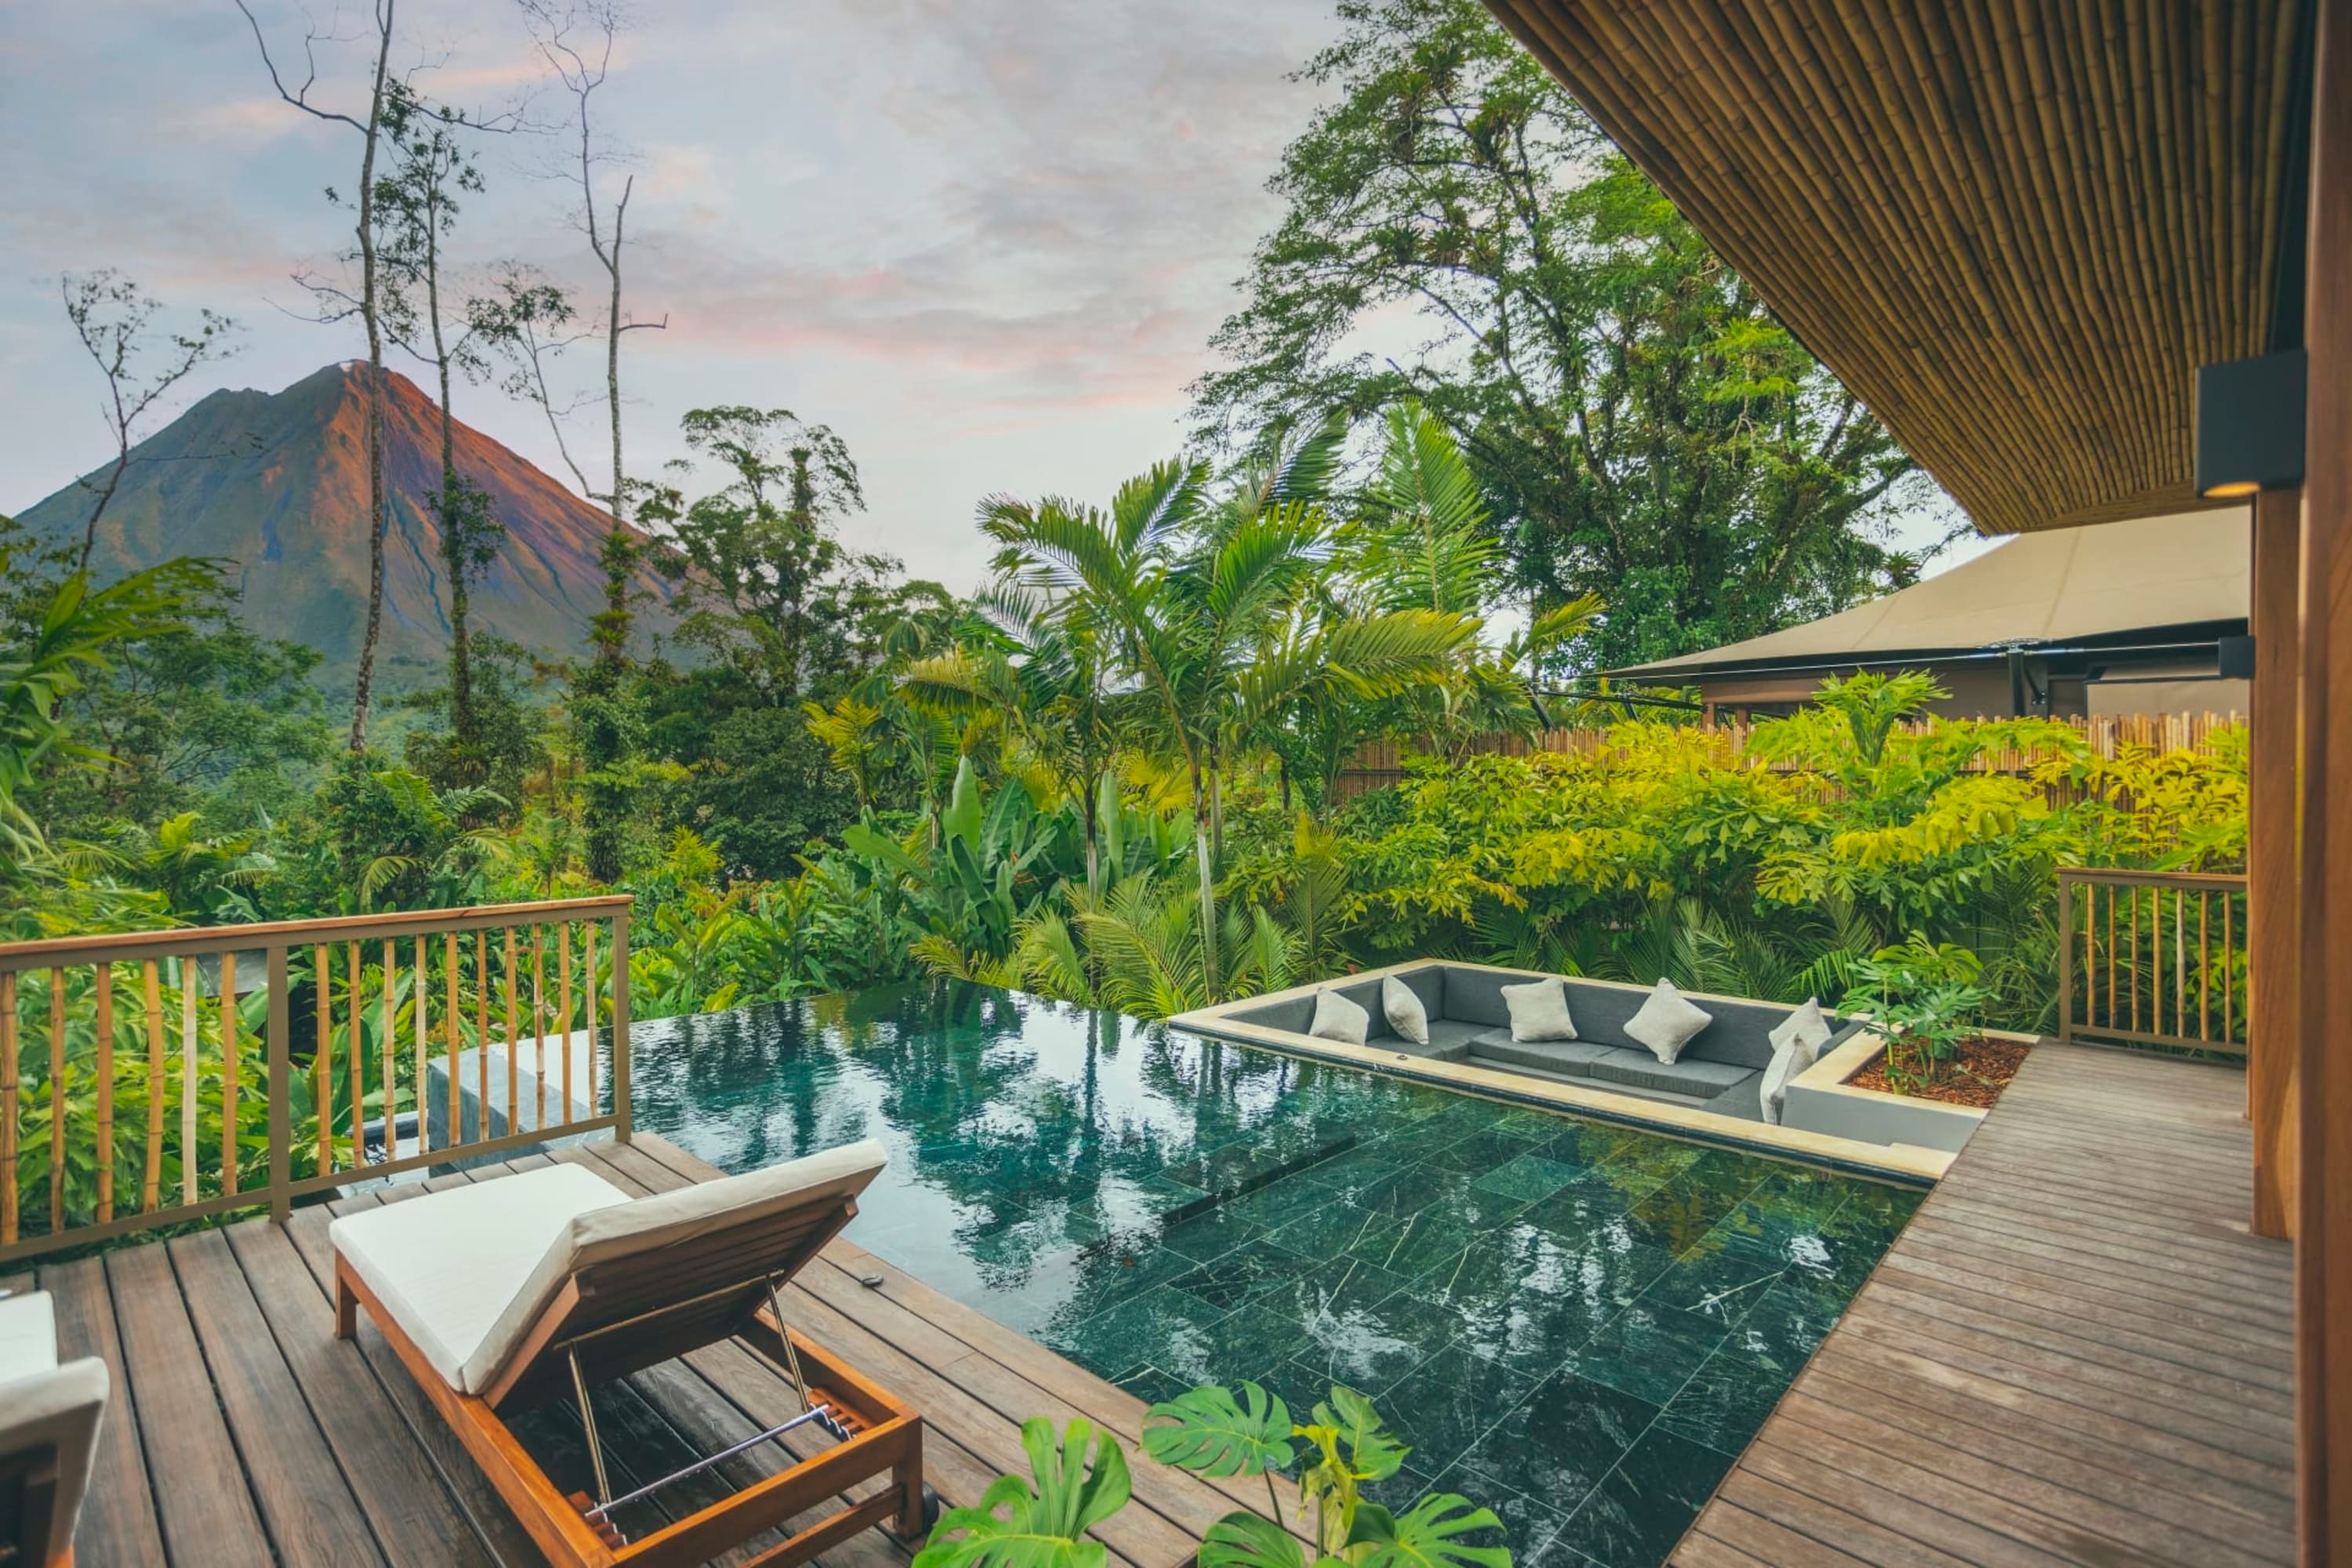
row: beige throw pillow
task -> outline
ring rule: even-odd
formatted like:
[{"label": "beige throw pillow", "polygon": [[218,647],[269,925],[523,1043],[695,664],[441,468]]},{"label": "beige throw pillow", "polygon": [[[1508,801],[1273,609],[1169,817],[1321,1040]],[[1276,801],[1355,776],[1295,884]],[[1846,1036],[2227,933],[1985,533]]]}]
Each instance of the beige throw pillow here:
[{"label": "beige throw pillow", "polygon": [[1564,984],[1557,978],[1548,978],[1526,984],[1500,986],[1500,993],[1508,1010],[1512,1040],[1518,1042],[1572,1040],[1578,1038],[1567,1004]]},{"label": "beige throw pillow", "polygon": [[1391,975],[1383,978],[1381,992],[1383,1012],[1390,1028],[1398,1036],[1414,1045],[1425,1047],[1429,1044],[1428,1020],[1425,1007],[1416,994],[1397,976]]},{"label": "beige throw pillow", "polygon": [[1809,997],[1806,1003],[1792,1012],[1788,1018],[1769,1032],[1769,1038],[1776,1049],[1794,1041],[1801,1041],[1815,1054],[1832,1037],[1832,1031],[1822,1010],[1818,997]]},{"label": "beige throw pillow", "polygon": [[1689,1041],[1712,1022],[1712,1016],[1683,997],[1669,979],[1661,978],[1643,1005],[1625,1026],[1624,1034],[1651,1051],[1662,1065],[1673,1065]]},{"label": "beige throw pillow", "polygon": [[1802,1036],[1792,1036],[1785,1041],[1778,1043],[1773,1055],[1759,1080],[1759,1090],[1762,1118],[1767,1124],[1782,1124],[1787,1089],[1790,1083],[1816,1062],[1817,1045]]},{"label": "beige throw pillow", "polygon": [[1308,1033],[1312,1037],[1360,1046],[1367,1038],[1370,1016],[1367,1009],[1334,990],[1318,992],[1315,1011]]}]

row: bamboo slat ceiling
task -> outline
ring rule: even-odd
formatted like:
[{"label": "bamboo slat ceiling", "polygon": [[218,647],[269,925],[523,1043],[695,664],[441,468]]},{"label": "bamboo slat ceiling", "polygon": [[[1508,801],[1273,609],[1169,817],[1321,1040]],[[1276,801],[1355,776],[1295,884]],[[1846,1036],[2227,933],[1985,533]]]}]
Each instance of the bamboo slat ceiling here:
[{"label": "bamboo slat ceiling", "polygon": [[1491,7],[1812,350],[1862,396],[1988,534],[2191,510],[2192,379],[2197,364],[2264,353],[2271,336],[2296,103],[2298,0],[1487,0]]}]

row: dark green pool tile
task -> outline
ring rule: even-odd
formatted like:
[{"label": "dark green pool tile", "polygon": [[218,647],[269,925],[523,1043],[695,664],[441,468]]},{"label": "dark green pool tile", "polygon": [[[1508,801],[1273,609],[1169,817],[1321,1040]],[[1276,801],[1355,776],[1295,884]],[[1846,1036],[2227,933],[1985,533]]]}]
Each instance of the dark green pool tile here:
[{"label": "dark green pool tile", "polygon": [[1730,1465],[1731,1458],[1654,1426],[1642,1436],[1554,1534],[1552,1541],[1601,1564],[1662,1564],[1714,1491]]},{"label": "dark green pool tile", "polygon": [[1441,1351],[1389,1386],[1371,1392],[1389,1426],[1413,1449],[1410,1461],[1418,1468],[1446,1470],[1527,1398],[1536,1381],[1456,1346]]},{"label": "dark green pool tile", "polygon": [[1727,1327],[1738,1323],[1779,1281],[1787,1267],[1785,1254],[1769,1243],[1717,1230],[1683,1255],[1650,1286],[1645,1298],[1662,1305],[1703,1314]]},{"label": "dark green pool tile", "polygon": [[1793,1379],[1836,1322],[1842,1308],[1806,1289],[1783,1281],[1765,1295],[1731,1331],[1726,1348],[1736,1349],[1763,1369],[1787,1382]]},{"label": "dark green pool tile", "polygon": [[1574,1118],[1559,1119],[1549,1137],[1536,1151],[1555,1161],[1588,1168],[1600,1166],[1640,1139],[1638,1134],[1615,1124]]},{"label": "dark green pool tile", "polygon": [[1587,1377],[1660,1406],[1669,1401],[1726,1338],[1727,1327],[1720,1320],[1643,1300],[1635,1301],[1605,1324],[1584,1344],[1572,1364]]},{"label": "dark green pool tile", "polygon": [[1504,1110],[1492,1124],[1493,1130],[1522,1140],[1531,1144],[1540,1144],[1557,1137],[1570,1125],[1571,1119],[1559,1113],[1521,1106]]},{"label": "dark green pool tile", "polygon": [[1503,1485],[1522,1489],[1559,1510],[1572,1510],[1592,1491],[1659,1415],[1656,1405],[1571,1373],[1562,1372],[1545,1379],[1464,1455],[1465,1467]]},{"label": "dark green pool tile", "polygon": [[1172,1401],[1194,1385],[1147,1363],[1131,1368],[1109,1379],[1113,1384],[1150,1404],[1157,1404]]},{"label": "dark green pool tile", "polygon": [[1386,1388],[1453,1343],[1464,1330],[1460,1313],[1403,1289],[1367,1301],[1342,1289],[1302,1318],[1310,1342],[1294,1358],[1321,1377],[1367,1391]]},{"label": "dark green pool tile", "polygon": [[1461,1173],[1472,1177],[1481,1176],[1528,1152],[1527,1142],[1490,1127],[1432,1151],[1424,1163],[1438,1169]]},{"label": "dark green pool tile", "polygon": [[1702,1363],[1659,1415],[1659,1424],[1671,1434],[1733,1458],[1739,1453],[1785,1392],[1788,1377],[1775,1373],[1742,1347],[1727,1342]]},{"label": "dark green pool tile", "polygon": [[1215,1321],[1203,1331],[1196,1361],[1187,1361],[1177,1355],[1162,1356],[1160,1365],[1172,1363],[1192,1371],[1197,1381],[1233,1384],[1248,1377],[1264,1383],[1312,1345],[1307,1327],[1288,1316],[1251,1302]]},{"label": "dark green pool tile", "polygon": [[1693,1171],[1675,1177],[1630,1207],[1621,1224],[1633,1239],[1678,1257],[1696,1245],[1745,1196],[1745,1188],[1708,1181]]},{"label": "dark green pool tile", "polygon": [[1334,1202],[1307,1205],[1307,1213],[1268,1233],[1266,1239],[1310,1261],[1327,1261],[1357,1252],[1360,1243],[1370,1244],[1376,1236],[1393,1228],[1395,1222],[1363,1213],[1344,1204]]},{"label": "dark green pool tile", "polygon": [[[1437,1489],[1427,1476],[1409,1463],[1393,1475],[1381,1480],[1364,1484],[1360,1492],[1365,1499],[1388,1508],[1393,1512],[1402,1512],[1426,1494]],[[1472,1544],[1485,1544],[1475,1541]]]},{"label": "dark green pool tile", "polygon": [[1564,1164],[1536,1153],[1523,1152],[1476,1178],[1472,1184],[1476,1191],[1531,1203],[1549,1197],[1582,1173],[1580,1167]]},{"label": "dark green pool tile", "polygon": [[1215,1376],[1208,1357],[1215,1343],[1207,1331],[1228,1313],[1187,1293],[1162,1286],[1072,1323],[1052,1325],[1042,1337],[1049,1346],[1100,1373],[1145,1364],[1190,1382],[1208,1381]]},{"label": "dark green pool tile", "polygon": [[1229,1206],[1221,1205],[1168,1226],[1160,1237],[1160,1246],[1202,1264],[1210,1261],[1247,1242],[1258,1239],[1265,1234],[1265,1227],[1233,1212]]},{"label": "dark green pool tile", "polygon": [[1688,1173],[1714,1184],[1732,1188],[1743,1196],[1767,1179],[1789,1170],[1792,1163],[1723,1147],[1708,1147],[1688,1166]]},{"label": "dark green pool tile", "polygon": [[1585,1235],[1612,1225],[1621,1226],[1629,1211],[1661,1184],[1657,1180],[1628,1173],[1622,1175],[1605,1168],[1582,1170],[1564,1182],[1560,1187],[1523,1211],[1517,1218],[1562,1234]]},{"label": "dark green pool tile", "polygon": [[1071,1325],[1118,1302],[1135,1299],[1198,1267],[1193,1261],[1154,1246],[1095,1245],[1038,1270],[1026,1286],[1008,1295],[1027,1305],[1047,1323]]},{"label": "dark green pool tile", "polygon": [[1869,1215],[1884,1226],[1890,1240],[1908,1221],[1927,1195],[1921,1190],[1866,1181],[1851,1181],[1844,1208],[1859,1215]]},{"label": "dark green pool tile", "polygon": [[1271,1292],[1285,1292],[1318,1267],[1261,1237],[1244,1242],[1171,1280],[1174,1288],[1195,1295],[1213,1305],[1232,1307]]},{"label": "dark green pool tile", "polygon": [[1563,1367],[1579,1367],[1585,1344],[1628,1306],[1601,1293],[1563,1298],[1530,1293],[1513,1300],[1497,1311],[1459,1314],[1458,1342],[1463,1347],[1510,1369],[1539,1379]]},{"label": "dark green pool tile", "polygon": [[1636,1135],[1624,1138],[1610,1152],[1603,1163],[1614,1170],[1652,1177],[1661,1184],[1685,1173],[1699,1162],[1706,1151],[1700,1146],[1663,1138],[1645,1138]]}]

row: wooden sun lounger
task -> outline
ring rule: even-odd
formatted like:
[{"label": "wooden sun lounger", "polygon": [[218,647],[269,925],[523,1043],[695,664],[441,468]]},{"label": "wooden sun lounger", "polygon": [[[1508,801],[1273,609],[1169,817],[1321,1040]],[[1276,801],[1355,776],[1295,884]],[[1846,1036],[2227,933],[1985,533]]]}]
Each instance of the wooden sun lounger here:
[{"label": "wooden sun lounger", "polygon": [[94,1357],[61,1363],[57,1359],[54,1305],[47,1292],[18,1295],[0,1290],[0,1563],[15,1568],[71,1568],[76,1522],[90,1475],[96,1439],[109,1397],[110,1378],[105,1362]]},{"label": "wooden sun lounger", "polygon": [[[938,1507],[922,1482],[921,1419],[913,1410],[785,1324],[779,1289],[856,1215],[856,1198],[885,1163],[881,1145],[869,1142],[746,1174],[635,1200],[582,1165],[558,1164],[351,1215],[333,1223],[338,1336],[351,1339],[363,1307],[551,1563],[569,1568],[698,1564],[886,1471],[891,1485],[826,1516],[752,1560],[761,1568],[799,1563],[864,1529],[887,1522],[900,1537],[919,1537]],[[596,1385],[734,1336],[772,1358],[799,1390],[803,1410],[789,1421],[622,1497],[612,1494],[590,1395]],[[636,1541],[625,1541],[612,1520],[621,1507],[803,1424],[831,1434],[835,1445]],[[508,1428],[509,1415],[567,1397],[578,1405],[597,1493],[562,1492]]]}]

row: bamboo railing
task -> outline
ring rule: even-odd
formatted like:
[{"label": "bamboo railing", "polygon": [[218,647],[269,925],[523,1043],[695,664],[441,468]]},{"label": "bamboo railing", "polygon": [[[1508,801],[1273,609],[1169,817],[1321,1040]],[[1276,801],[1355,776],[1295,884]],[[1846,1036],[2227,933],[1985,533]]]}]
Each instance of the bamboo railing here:
[{"label": "bamboo railing", "polygon": [[[0,945],[0,1261],[265,1205],[281,1221],[296,1200],[354,1182],[608,1127],[625,1140],[629,1131],[629,898],[616,897],[182,930],[131,931]],[[609,1029],[609,1079],[600,1064],[598,1030]]]},{"label": "bamboo railing", "polygon": [[2246,879],[2243,876],[2072,868],[2060,870],[2060,1037],[2194,1049],[2243,1056],[2247,1050]]}]

